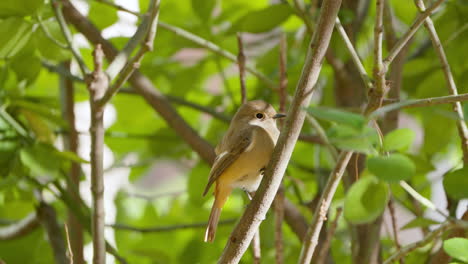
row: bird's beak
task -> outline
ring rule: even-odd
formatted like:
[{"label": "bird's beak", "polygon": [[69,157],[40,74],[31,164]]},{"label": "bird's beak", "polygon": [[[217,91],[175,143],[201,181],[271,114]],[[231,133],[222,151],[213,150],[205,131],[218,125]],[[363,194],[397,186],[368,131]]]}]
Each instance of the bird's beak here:
[{"label": "bird's beak", "polygon": [[273,119],[283,118],[287,116],[284,114],[279,113],[275,115],[274,114]]}]

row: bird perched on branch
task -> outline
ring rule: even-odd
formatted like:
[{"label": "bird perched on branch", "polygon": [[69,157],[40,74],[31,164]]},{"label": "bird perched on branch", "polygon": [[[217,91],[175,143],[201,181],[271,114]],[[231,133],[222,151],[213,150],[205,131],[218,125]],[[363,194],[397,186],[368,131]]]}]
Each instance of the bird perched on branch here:
[{"label": "bird perched on branch", "polygon": [[221,210],[225,203],[233,188],[241,188],[249,193],[255,192],[259,185],[263,176],[263,172],[269,161],[279,135],[279,131],[276,124],[276,119],[284,117],[286,115],[276,113],[275,109],[269,104],[260,100],[256,100],[247,102],[241,106],[231,121],[229,128],[222,140],[217,146],[215,150],[217,156],[211,169],[208,182],[202,195],[206,195],[212,184],[216,182],[214,192],[215,200],[212,207],[204,239],[205,243],[214,241],[217,226]]}]

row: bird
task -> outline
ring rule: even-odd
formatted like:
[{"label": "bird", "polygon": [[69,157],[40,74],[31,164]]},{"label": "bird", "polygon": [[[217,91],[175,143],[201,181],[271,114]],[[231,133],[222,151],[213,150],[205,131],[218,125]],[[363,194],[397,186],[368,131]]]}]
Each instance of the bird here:
[{"label": "bird", "polygon": [[264,171],[270,159],[280,133],[276,124],[276,119],[285,117],[285,114],[277,113],[271,105],[261,100],[255,100],[247,102],[240,106],[233,118],[227,131],[220,142],[215,149],[216,157],[209,174],[209,179],[203,193],[204,197],[215,182],[214,195],[214,200],[208,222],[204,238],[204,242],[213,242],[222,208],[234,188],[241,188],[249,194],[256,191],[262,179]]}]

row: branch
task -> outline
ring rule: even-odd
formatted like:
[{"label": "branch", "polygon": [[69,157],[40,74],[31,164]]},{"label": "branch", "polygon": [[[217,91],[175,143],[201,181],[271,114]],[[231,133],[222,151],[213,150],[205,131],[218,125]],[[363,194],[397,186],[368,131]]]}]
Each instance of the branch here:
[{"label": "branch", "polygon": [[373,86],[371,81],[361,61],[357,52],[354,47],[345,30],[340,21],[339,17],[337,17],[335,22],[335,26],[339,33],[345,44],[345,45],[350,53],[352,59],[364,83],[367,90],[370,90]]},{"label": "branch", "polygon": [[265,215],[272,203],[279,186],[304,122],[306,114],[304,110],[309,105],[321,68],[324,56],[328,47],[333,29],[334,22],[342,0],[328,0],[323,2],[317,28],[309,46],[301,77],[298,83],[293,101],[290,106],[285,124],[282,130],[277,144],[260,186],[251,202],[245,211],[240,221],[233,231],[221,257],[218,263],[238,263],[247,248]]},{"label": "branch", "polygon": [[63,235],[60,227],[57,221],[57,216],[55,211],[53,207],[43,202],[41,202],[37,209],[37,214],[45,230],[49,240],[54,256],[55,263],[60,264],[67,264],[71,262],[67,257],[66,243],[63,238]]},{"label": "branch", "polygon": [[70,30],[69,30],[64,18],[63,15],[62,11],[57,0],[52,0],[51,3],[56,19],[60,27],[62,33],[66,41],[67,45],[71,52],[72,52],[73,56],[77,62],[83,76],[84,76],[89,73],[89,70],[84,62],[82,57],[78,50],[74,44]]},{"label": "branch", "polygon": [[[401,245],[399,241],[398,230],[398,228],[394,203],[393,199],[391,198],[388,203],[389,212],[391,217],[392,230],[393,234],[394,242],[397,250],[398,252],[401,248]],[[404,262],[401,258],[400,260],[400,264],[404,264]]]},{"label": "branch", "polygon": [[422,247],[431,242],[441,233],[454,227],[453,223],[449,222],[445,222],[438,228],[431,232],[425,237],[421,240],[417,242],[411,244],[404,247],[400,250],[396,252],[384,261],[383,264],[390,264],[395,262],[402,258],[409,253],[417,249],[418,248]]},{"label": "branch", "polygon": [[[458,91],[447,58],[440,40],[434,25],[430,17],[427,17],[424,22],[426,28],[429,33],[432,43],[436,53],[437,54],[442,65],[442,69],[447,83],[447,87],[451,95],[457,95]],[[466,123],[464,119],[464,115],[462,106],[458,101],[453,104],[454,111],[459,118],[457,124],[460,140],[461,138],[461,146],[463,153],[463,160],[465,165],[468,165],[468,128]],[[425,8],[423,0],[417,0],[416,3],[417,6],[421,12],[425,12]]]},{"label": "branch", "polygon": [[97,44],[93,53],[94,63],[94,69],[93,73],[87,76],[86,82],[90,95],[91,117],[90,136],[91,134],[91,186],[93,209],[92,221],[93,251],[93,264],[106,264],[105,259],[104,214],[105,216],[104,205],[103,153],[104,139],[104,132],[103,119],[104,107],[98,103],[101,99],[108,86],[109,79],[105,74],[102,68],[104,55],[101,45]]},{"label": "branch", "polygon": [[284,263],[283,236],[282,228],[284,219],[285,196],[283,186],[281,186],[276,195],[274,202],[275,224],[275,254],[276,264],[280,264]]},{"label": "branch", "polygon": [[61,76],[65,77],[77,82],[84,82],[84,79],[78,76],[72,74],[69,70],[64,68],[63,65],[55,65],[45,60],[41,60],[41,62],[42,66],[51,72],[54,72],[60,75]]},{"label": "branch", "polygon": [[369,115],[369,118],[376,118],[383,115],[388,112],[394,111],[400,109],[412,108],[421,107],[432,106],[441,104],[445,104],[457,102],[468,101],[468,93],[464,93],[466,94],[455,95],[436,97],[421,99],[416,99],[399,102],[386,105],[373,112]]},{"label": "branch", "polygon": [[[75,126],[74,99],[74,87],[73,82],[71,79],[60,76],[60,87],[62,107],[62,113],[63,119],[67,121],[68,133],[63,138],[64,149],[73,153],[77,154],[78,150],[78,133]],[[69,231],[69,242],[72,259],[72,264],[80,264],[85,263],[83,255],[83,228],[79,220],[75,216],[72,211],[68,210],[67,226]],[[76,162],[72,162],[68,174],[69,179],[67,182],[67,188],[77,202],[80,200],[79,194],[80,184],[80,174],[81,170],[80,165]],[[70,67],[70,61],[62,64],[66,69]]]},{"label": "branch", "polygon": [[425,20],[425,19],[431,15],[434,11],[444,0],[438,0],[433,3],[430,7],[423,12],[419,14],[409,29],[400,39],[394,46],[387,57],[383,60],[383,70],[388,69],[388,67],[393,60],[398,55],[401,50],[408,42],[413,36]]},{"label": "branch", "polygon": [[[211,145],[198,135],[185,121],[176,111],[171,105],[163,94],[154,87],[150,80],[143,76],[139,71],[135,71],[129,81],[136,91],[142,95],[149,105],[153,107],[176,133],[196,152],[208,163],[212,163],[215,157],[215,154]],[[91,43],[96,44],[100,43],[107,58],[111,61],[117,54],[116,49],[106,40],[102,37],[98,29],[93,25],[81,14],[76,9],[68,0],[63,2],[65,16],[69,22],[73,24]]]},{"label": "branch", "polygon": [[238,64],[240,80],[241,96],[241,103],[244,104],[247,102],[247,96],[245,78],[245,73],[246,57],[244,53],[242,37],[241,33],[237,34],[238,49],[237,64]]},{"label": "branch", "polygon": [[[170,31],[174,33],[178,36],[182,37],[199,45],[237,64],[237,57],[233,54],[228,51],[223,49],[214,43],[200,37],[182,29],[172,25],[167,24],[163,22],[159,22],[159,27],[166,30]],[[277,85],[272,81],[252,67],[246,64],[246,70],[255,76],[260,80],[264,82],[267,86],[273,89],[277,89]]]},{"label": "branch", "polygon": [[[151,233],[166,232],[184,230],[186,229],[205,228],[207,223],[205,222],[201,222],[203,223],[182,224],[166,226],[148,227],[144,228],[140,228],[126,225],[122,224],[113,224],[107,225],[105,226],[110,227],[117,230],[121,230],[137,232],[142,233]],[[221,220],[219,221],[219,225],[226,225],[235,223],[236,219],[227,219],[225,220]]]},{"label": "branch", "polygon": [[369,90],[369,101],[365,113],[369,113],[374,110],[379,108],[382,104],[383,98],[386,92],[386,84],[385,75],[387,71],[384,67],[382,59],[383,30],[383,26],[384,0],[377,0],[376,5],[376,10],[374,32],[374,65],[373,74],[375,81],[375,85],[374,89]]},{"label": "branch", "polygon": [[39,226],[39,219],[37,213],[36,214],[35,212],[30,214],[21,220],[5,227],[1,227],[0,230],[0,241],[7,240],[15,239],[23,236],[28,234],[34,230]]},{"label": "branch", "polygon": [[[107,72],[111,80],[114,78],[113,74],[118,73],[116,81],[106,92],[99,102],[100,105],[105,105],[130,77],[139,65],[145,53],[153,50],[153,44],[156,33],[159,14],[160,0],[151,0],[149,9],[148,20],[144,20],[133,37],[128,42],[126,46],[114,59]],[[141,42],[141,47],[135,56],[127,61],[127,60],[137,43]]]},{"label": "branch", "polygon": [[335,218],[328,230],[325,240],[324,239],[323,244],[317,254],[316,261],[317,264],[321,264],[326,263],[326,258],[328,254],[334,234],[335,234],[337,226],[338,226],[338,221],[343,211],[343,207],[339,207],[336,209],[336,213]]},{"label": "branch", "polygon": [[251,249],[252,247],[253,263],[256,264],[260,264],[261,262],[261,257],[260,238],[260,232],[258,229],[256,233],[255,231],[254,237],[252,238]]},{"label": "branch", "polygon": [[322,193],[318,207],[319,211],[314,214],[313,218],[312,223],[308,229],[301,252],[299,260],[299,263],[302,264],[310,263],[312,257],[316,246],[318,242],[320,231],[326,218],[328,209],[331,203],[331,201],[336,191],[336,189],[346,169],[348,163],[353,153],[344,151],[339,155],[336,166],[332,172]]}]

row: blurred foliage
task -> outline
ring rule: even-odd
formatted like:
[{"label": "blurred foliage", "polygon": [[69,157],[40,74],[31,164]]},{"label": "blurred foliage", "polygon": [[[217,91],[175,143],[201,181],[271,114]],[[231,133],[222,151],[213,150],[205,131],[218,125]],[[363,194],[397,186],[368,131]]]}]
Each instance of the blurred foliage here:
[{"label": "blurred foliage", "polygon": [[[37,189],[54,181],[64,184],[71,161],[78,162],[87,169],[88,153],[81,156],[63,150],[62,138],[70,131],[61,113],[62,102],[59,74],[47,70],[44,64],[63,67],[63,62],[71,58],[71,53],[62,47],[65,42],[48,0],[1,0],[0,6],[0,219],[7,223],[19,220],[33,211],[37,203],[34,193]],[[335,73],[329,64],[324,63],[313,105],[308,112],[319,120],[331,142],[336,147],[369,155],[364,171],[350,188],[339,187],[331,208],[344,205],[344,218],[340,221],[329,251],[335,263],[352,263],[350,225],[372,222],[383,213],[391,196],[411,212],[415,212],[414,204],[397,182],[405,179],[425,198],[433,196],[433,181],[425,177],[443,163],[451,168],[444,177],[443,185],[450,199],[459,200],[468,198],[467,168],[461,169],[462,155],[453,112],[448,105],[403,110],[402,128],[394,130],[381,139],[375,128],[355,109],[336,109]],[[113,202],[114,222],[139,227],[163,226],[204,222],[208,217],[212,198],[201,196],[210,168],[168,127],[166,123],[139,95],[120,93],[111,102],[116,118],[108,124],[105,142],[112,155],[109,170],[126,168],[125,180],[118,186]],[[288,49],[287,54],[288,93],[292,95],[299,79],[310,37],[293,7],[293,1],[277,1],[273,4],[265,0],[208,0],[170,1],[162,0],[160,20],[188,31],[212,42],[233,54],[237,54],[236,32],[248,32],[245,43],[249,64],[274,82],[279,82],[279,58],[278,37],[280,32],[286,33]],[[154,51],[145,55],[140,69],[160,91],[232,116],[240,103],[239,82],[235,64],[169,31],[159,28],[154,45]],[[216,241],[212,244],[202,243],[203,229],[183,229],[169,232],[143,233],[121,230],[115,230],[115,244],[119,252],[131,263],[215,263],[222,251],[234,224],[219,226]],[[309,221],[312,215],[306,204],[320,193],[335,162],[326,147],[298,141],[284,181],[286,197],[294,203]],[[425,31],[421,29],[414,37],[404,66],[401,97],[411,99],[447,95],[447,88],[440,64]],[[463,54],[468,46],[468,3],[464,0],[452,0],[446,2],[433,17],[460,93],[468,93],[468,64]],[[53,263],[53,256],[44,229],[40,228],[19,239],[0,242],[0,259],[9,264],[38,263]],[[191,108],[174,104],[181,115],[191,126],[213,145],[220,140],[228,124]],[[77,2],[89,7],[87,17],[106,34],[118,21],[138,26],[140,19],[130,20],[110,6],[91,0]],[[356,47],[368,73],[372,72],[372,45],[375,1],[370,1],[370,8],[355,39]],[[396,34],[402,36],[418,12],[413,2],[392,0],[390,4],[395,16]],[[263,263],[274,263],[274,218],[271,211],[261,226]],[[247,92],[250,99],[263,99],[278,107],[278,94],[252,75],[247,74]],[[285,263],[295,263],[302,244],[288,226],[283,225]],[[239,218],[247,202],[241,191],[235,191],[223,211],[222,219]],[[457,261],[467,261],[466,239],[444,241],[443,249]],[[78,122],[84,123],[89,114],[81,106],[86,105],[88,94],[83,83],[75,82],[76,111]],[[42,191],[58,211],[59,221],[62,225],[66,219],[66,206],[53,196],[54,188],[46,188]],[[424,246],[408,255],[405,264],[423,263],[432,250]],[[334,35],[331,44],[336,56],[345,61],[350,59],[340,37]],[[77,35],[75,40],[87,65],[92,66],[92,48]],[[428,227],[438,223],[420,215],[401,229]],[[125,45],[129,35],[115,28],[110,42],[120,49]],[[340,10],[341,21],[348,29],[357,18],[352,9]],[[385,258],[396,249],[391,236],[387,234],[381,240]],[[149,0],[139,0],[140,13],[146,11]],[[80,130],[82,144],[88,144],[86,128]],[[306,123],[302,132],[315,135],[314,129]],[[241,263],[252,263],[251,254],[247,252]],[[318,13],[305,1],[313,19]],[[72,73],[79,76],[76,65],[72,62]],[[468,115],[468,104],[464,104],[465,114]]]}]

